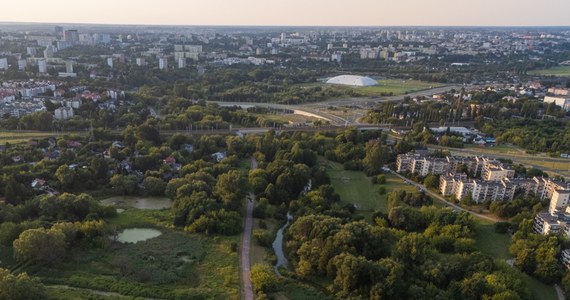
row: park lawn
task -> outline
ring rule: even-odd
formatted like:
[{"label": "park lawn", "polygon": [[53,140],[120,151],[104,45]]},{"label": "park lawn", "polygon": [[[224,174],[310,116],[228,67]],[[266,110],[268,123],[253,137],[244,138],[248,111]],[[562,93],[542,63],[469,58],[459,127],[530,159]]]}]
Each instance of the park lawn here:
[{"label": "park lawn", "polygon": [[133,297],[123,296],[119,296],[112,294],[104,295],[98,295],[91,291],[79,289],[58,287],[54,286],[46,286],[47,295],[47,299],[52,300],[72,300],[83,299],[98,300],[121,299],[127,300],[132,299],[136,299]]},{"label": "park lawn", "polygon": [[[273,260],[274,255],[273,253],[273,249],[264,247],[260,245],[252,238],[250,257],[250,264],[253,265],[259,263],[267,263],[271,265],[275,263]],[[275,237],[278,227],[284,225],[279,223],[276,219],[271,218],[263,219],[267,226],[266,230],[272,234],[272,237]],[[260,229],[259,223],[261,219],[254,218],[253,226],[253,230]]]},{"label": "park lawn", "polygon": [[540,160],[538,159],[534,160],[516,159],[517,162],[524,164],[532,165],[540,167],[553,169],[558,171],[562,173],[569,173],[570,169],[570,158],[567,162],[559,161],[550,161]]},{"label": "park lawn", "polygon": [[15,144],[24,143],[29,141],[33,139],[42,139],[52,137],[66,136],[70,136],[85,135],[87,132],[63,132],[65,133],[59,132],[55,133],[53,132],[31,131],[20,131],[15,130],[11,131],[0,131],[0,144],[6,144],[4,143]]},{"label": "park lawn", "polygon": [[[382,185],[376,185],[372,184],[371,178],[367,177],[362,171],[346,171],[341,164],[329,161],[326,162],[328,173],[331,179],[331,183],[337,193],[340,195],[342,203],[350,203],[355,204],[358,211],[362,213],[371,213],[377,210],[386,213],[388,209],[387,204],[387,194],[394,190],[405,190],[411,192],[417,191],[413,186],[404,184],[400,178],[390,174],[385,174],[388,183]],[[378,194],[378,188],[383,185],[386,189],[386,193],[383,195]]]},{"label": "park lawn", "polygon": [[523,155],[527,155],[524,150],[513,146],[501,145],[499,145],[491,147],[483,147],[478,145],[472,144],[466,144],[464,145],[465,149],[475,150],[479,151],[483,153],[487,153],[494,154],[492,153],[508,154]]},{"label": "park lawn", "polygon": [[116,217],[111,219],[107,223],[112,227],[119,228],[144,227],[153,227],[162,228],[172,227],[173,216],[170,210],[171,209],[153,210],[130,208],[124,207],[125,211],[122,213],[118,213]]},{"label": "park lawn", "polygon": [[388,94],[395,95],[402,95],[413,92],[435,88],[443,86],[441,83],[429,82],[414,80],[388,79],[380,79],[377,86],[361,87],[357,87],[341,85],[336,85],[321,83],[300,84],[299,87],[304,88],[320,87],[326,89],[341,92],[348,90],[352,90],[361,96],[366,96],[366,97],[386,95]]},{"label": "park lawn", "polygon": [[333,299],[327,296],[326,294],[312,286],[297,281],[285,279],[281,287],[279,292],[274,293],[270,294],[275,300],[282,300],[311,299],[320,300]]},{"label": "park lawn", "polygon": [[509,251],[509,247],[511,239],[508,234],[500,234],[495,232],[493,223],[489,221],[474,217],[475,225],[475,245],[476,249],[496,259],[505,260],[511,258]]},{"label": "park lawn", "polygon": [[260,118],[266,119],[268,123],[275,123],[275,125],[289,124],[289,122],[298,123],[308,123],[313,122],[319,120],[318,118],[314,117],[305,116],[297,114],[256,114],[253,116],[257,116],[258,120]]},{"label": "park lawn", "polygon": [[245,171],[249,171],[249,170],[251,166],[251,159],[249,158],[245,158],[240,160],[239,160],[238,164],[238,168],[241,170]]},{"label": "park lawn", "polygon": [[531,291],[535,299],[548,300],[557,300],[558,298],[555,288],[553,286],[545,284],[527,274],[520,272],[522,274],[522,278],[524,282],[528,287]]},{"label": "park lawn", "polygon": [[[481,218],[474,217],[475,223],[475,245],[476,249],[498,260],[506,260],[511,258],[509,250],[511,239],[508,234],[499,234],[494,231],[494,227],[492,222],[480,219]],[[525,284],[528,286],[536,299],[544,299],[553,300],[557,299],[557,295],[553,286],[547,285],[532,277],[524,273],[519,271]]]},{"label": "park lawn", "polygon": [[534,70],[527,72],[532,75],[556,76],[561,76],[563,77],[570,76],[570,66],[558,66],[551,68],[548,69]]}]

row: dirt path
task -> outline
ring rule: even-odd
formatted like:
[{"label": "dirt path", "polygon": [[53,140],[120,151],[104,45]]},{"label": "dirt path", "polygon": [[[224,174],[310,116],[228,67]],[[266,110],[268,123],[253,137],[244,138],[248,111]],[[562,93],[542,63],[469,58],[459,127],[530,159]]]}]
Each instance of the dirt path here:
[{"label": "dirt path", "polygon": [[[97,290],[85,288],[81,288],[73,287],[66,285],[46,285],[47,288],[62,289],[68,290],[85,291],[97,296],[117,298],[134,298],[133,296],[125,295],[118,293],[114,292],[110,292]],[[150,300],[156,300],[158,299],[148,298],[144,298],[136,297],[137,299]]]},{"label": "dirt path", "polygon": [[[253,223],[252,214],[254,205],[255,195],[252,193],[250,193],[247,200],[246,217],[244,225],[244,230],[242,238],[241,257],[240,255],[241,265],[242,287],[244,299],[247,300],[254,300],[254,295],[251,281],[250,272],[250,253],[251,239]],[[253,169],[257,168],[257,162],[254,157],[251,160],[251,168]]]},{"label": "dirt path", "polygon": [[558,300],[566,300],[566,298],[564,294],[563,289],[559,286],[561,285],[555,284],[554,287],[556,290],[558,298]]}]

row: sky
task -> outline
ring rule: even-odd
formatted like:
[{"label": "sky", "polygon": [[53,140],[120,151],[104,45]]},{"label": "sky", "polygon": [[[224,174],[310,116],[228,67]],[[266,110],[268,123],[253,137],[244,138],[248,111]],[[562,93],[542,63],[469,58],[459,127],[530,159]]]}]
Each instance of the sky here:
[{"label": "sky", "polygon": [[526,26],[570,26],[568,14],[570,10],[570,0],[367,0],[166,0],[18,0],[1,0],[0,7],[2,11],[0,22],[85,23],[112,24],[195,25],[226,25],[323,26]]}]

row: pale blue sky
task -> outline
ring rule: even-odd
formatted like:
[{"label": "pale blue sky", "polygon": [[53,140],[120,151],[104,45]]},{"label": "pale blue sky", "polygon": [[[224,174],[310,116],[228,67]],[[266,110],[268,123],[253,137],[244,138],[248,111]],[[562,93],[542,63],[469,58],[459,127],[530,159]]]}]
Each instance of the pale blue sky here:
[{"label": "pale blue sky", "polygon": [[392,0],[222,0],[160,0],[156,1],[140,0],[2,0],[0,4],[1,11],[0,21],[70,23],[150,24],[181,25],[336,25],[340,26],[411,25],[531,26],[551,26],[570,25],[568,14],[570,10],[570,0]]}]

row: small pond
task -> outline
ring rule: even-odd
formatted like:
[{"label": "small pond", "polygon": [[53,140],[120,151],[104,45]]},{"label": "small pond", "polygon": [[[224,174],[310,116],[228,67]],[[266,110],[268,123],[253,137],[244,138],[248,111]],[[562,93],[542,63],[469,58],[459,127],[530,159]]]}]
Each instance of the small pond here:
[{"label": "small pond", "polygon": [[116,196],[118,197],[113,197],[102,200],[101,203],[103,205],[112,205],[126,207],[131,207],[141,209],[158,210],[172,207],[172,202],[169,198],[161,197],[136,197],[120,196]]},{"label": "small pond", "polygon": [[131,229],[126,229],[121,232],[117,235],[117,241],[124,243],[135,243],[157,237],[163,233],[158,230],[149,228],[129,228]]}]

